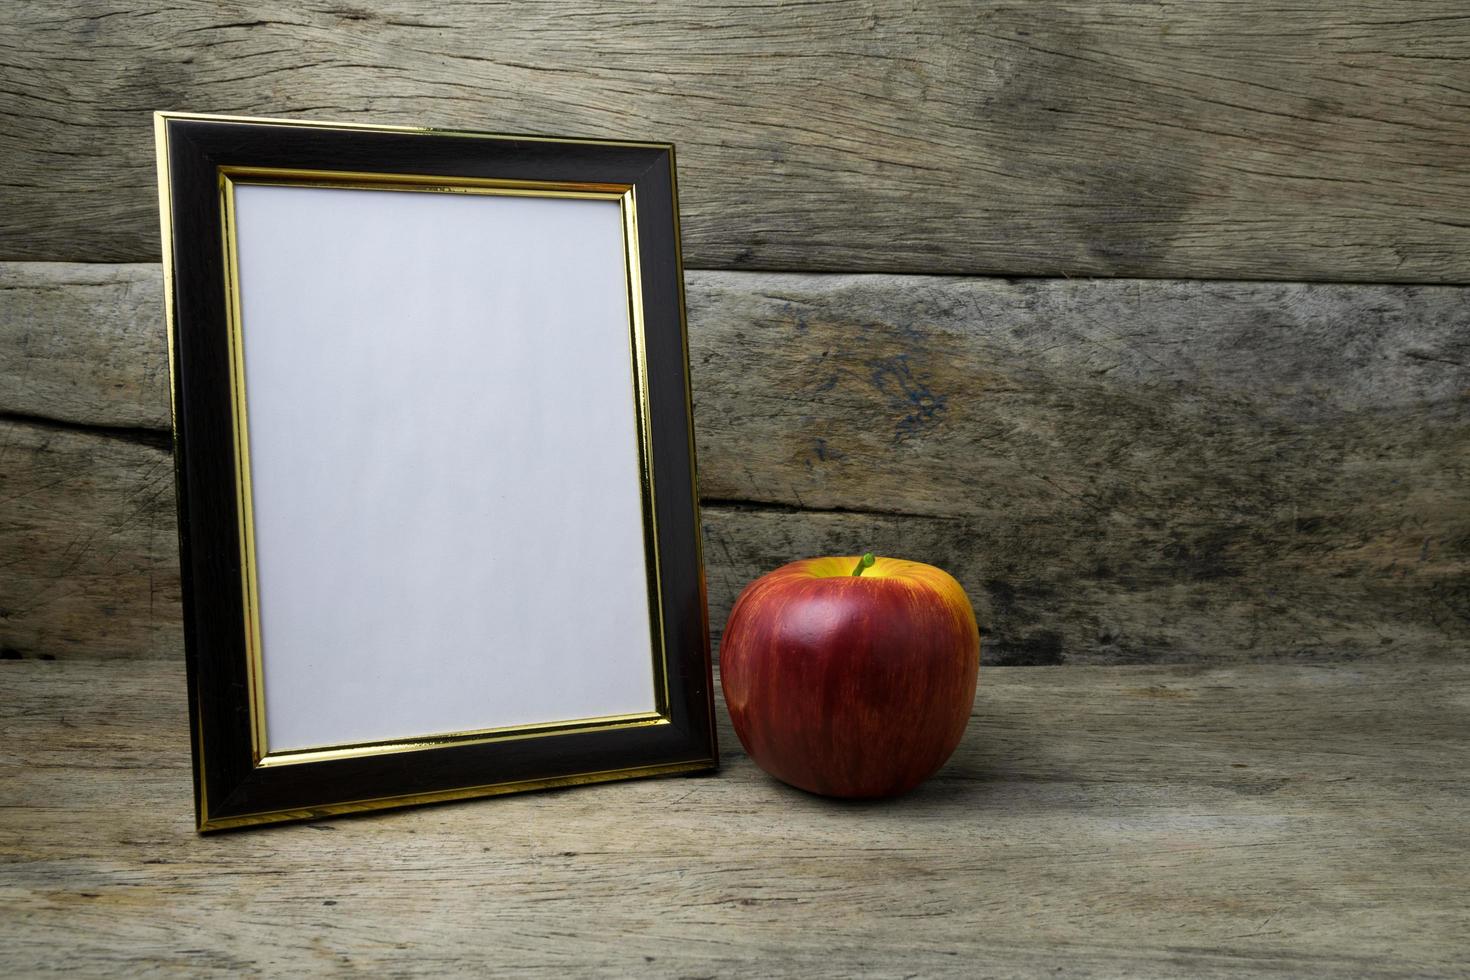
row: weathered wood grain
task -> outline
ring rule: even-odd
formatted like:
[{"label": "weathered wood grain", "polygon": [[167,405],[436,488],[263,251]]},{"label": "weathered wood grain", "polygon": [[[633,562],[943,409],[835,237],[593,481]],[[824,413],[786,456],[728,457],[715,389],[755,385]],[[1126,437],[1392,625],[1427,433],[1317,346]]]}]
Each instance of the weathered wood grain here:
[{"label": "weathered wood grain", "polygon": [[981,605],[994,662],[1128,661],[1179,658],[1463,656],[1470,648],[1470,290],[1243,283],[997,280],[706,273],[692,277],[689,295],[701,488],[704,498],[774,507],[708,547],[717,596],[790,555],[890,550],[952,568]]},{"label": "weathered wood grain", "polygon": [[201,2],[141,6],[112,0],[0,5],[0,259],[147,261],[158,257],[149,112],[178,109],[598,136],[669,138],[679,143],[688,264],[720,268],[1465,282],[1470,262],[1470,20],[1459,0],[1395,0],[1151,3],[863,2],[647,4],[637,2],[422,5],[403,0],[356,3]]},{"label": "weathered wood grain", "polygon": [[168,429],[169,423],[167,356],[161,275],[158,264],[120,265],[96,264],[0,263],[0,412],[103,427]]},{"label": "weathered wood grain", "polygon": [[0,418],[0,651],[6,656],[58,657],[99,656],[180,658],[182,654],[180,591],[172,461],[165,436],[151,433],[136,439]]},{"label": "weathered wood grain", "polygon": [[[734,597],[748,580],[795,556],[874,549],[933,562],[954,571],[977,603],[989,663],[1461,658],[1470,648],[1470,298],[1463,288],[1124,281],[998,281],[949,278],[692,273],[687,284],[712,621],[717,637]],[[29,655],[173,656],[178,648],[177,607],[143,603],[141,568],[169,593],[177,584],[166,454],[148,443],[114,446],[99,433],[28,432],[18,420],[0,505],[0,532],[29,542],[1,587],[0,644]],[[161,324],[142,296],[157,296],[157,268],[3,264],[0,275],[0,384],[7,410],[88,425],[167,426]],[[48,601],[79,542],[102,539],[115,547],[83,553],[94,586],[63,606]],[[97,501],[149,501],[142,515]],[[132,571],[114,580],[104,558]],[[90,366],[55,372],[52,360]]]},{"label": "weathered wood grain", "polygon": [[787,789],[756,770],[721,719],[726,765],[716,777],[630,782],[198,839],[192,832],[183,671],[178,663],[57,664],[0,663],[0,863],[0,970],[9,975],[366,973],[370,974],[951,976],[1458,976],[1466,963],[1470,888],[1470,667],[1448,666],[1010,669],[983,674],[971,729],[948,767],[913,795],[885,803],[835,803]]}]

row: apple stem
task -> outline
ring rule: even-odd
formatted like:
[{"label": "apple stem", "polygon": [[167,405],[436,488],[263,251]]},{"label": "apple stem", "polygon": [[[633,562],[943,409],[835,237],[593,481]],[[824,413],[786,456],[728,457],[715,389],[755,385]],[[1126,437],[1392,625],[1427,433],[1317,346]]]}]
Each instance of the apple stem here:
[{"label": "apple stem", "polygon": [[873,565],[875,561],[875,555],[871,552],[866,552],[859,560],[852,573],[852,577],[857,577],[861,576],[864,570]]}]

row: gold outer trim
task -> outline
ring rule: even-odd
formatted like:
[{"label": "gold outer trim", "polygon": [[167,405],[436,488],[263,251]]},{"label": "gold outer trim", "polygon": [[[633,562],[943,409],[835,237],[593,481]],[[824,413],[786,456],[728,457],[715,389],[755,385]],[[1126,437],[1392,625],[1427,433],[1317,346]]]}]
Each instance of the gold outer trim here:
[{"label": "gold outer trim", "polygon": [[[253,765],[258,768],[433,749],[450,744],[473,744],[668,723],[667,646],[662,614],[657,525],[652,472],[652,448],[640,266],[638,260],[636,206],[632,186],[617,184],[578,184],[424,175],[223,166],[218,169],[225,270],[235,468],[239,505],[238,528],[242,568],[242,599],[245,611]],[[455,732],[426,733],[410,737],[271,753],[267,739],[263,656],[255,544],[244,352],[244,330],[238,257],[235,189],[240,183],[306,187],[617,201],[620,205],[628,299],[631,375],[638,440],[640,493],[649,561],[649,611],[654,643],[652,662],[656,711]]]},{"label": "gold outer trim", "polygon": [[197,826],[198,831],[206,833],[263,824],[304,820],[369,811],[377,809],[445,802],[545,789],[591,784],[626,779],[702,771],[710,769],[710,759],[695,760],[576,774],[423,793],[328,804],[312,807],[273,811],[221,818],[202,817]]},{"label": "gold outer trim", "polygon": [[[707,691],[713,705],[713,652],[711,648],[707,587],[702,538],[702,520],[696,446],[693,424],[694,417],[687,319],[687,306],[683,274],[682,235],[678,191],[675,149],[673,144],[666,144],[669,156],[669,176],[672,201],[672,217],[677,276],[679,326],[681,342],[686,415],[687,447],[690,470],[691,503],[693,520],[692,527],[694,539],[700,603],[706,614],[702,621]],[[715,712],[711,711],[709,721],[710,744],[718,762],[718,742]]]},{"label": "gold outer trim", "polygon": [[[174,287],[173,223],[166,113],[154,113],[155,152],[159,201],[167,363],[169,376],[170,428],[172,446],[176,453],[179,440],[178,372],[175,354],[176,319]],[[209,813],[203,729],[201,722],[191,734],[197,762],[194,775],[196,812],[202,830]],[[189,694],[193,715],[198,718],[202,708],[191,683]],[[179,460],[174,461],[176,485],[179,479]]]},{"label": "gold outer trim", "polygon": [[156,119],[164,121],[174,119],[207,122],[222,122],[318,129],[448,136],[464,138],[504,140],[523,142],[543,142],[635,148],[655,148],[672,149],[673,143],[656,141],[617,140],[582,137],[566,137],[543,134],[512,134],[448,128],[379,124],[345,121],[323,121],[276,117],[259,117],[174,111],[159,111],[154,113]]}]

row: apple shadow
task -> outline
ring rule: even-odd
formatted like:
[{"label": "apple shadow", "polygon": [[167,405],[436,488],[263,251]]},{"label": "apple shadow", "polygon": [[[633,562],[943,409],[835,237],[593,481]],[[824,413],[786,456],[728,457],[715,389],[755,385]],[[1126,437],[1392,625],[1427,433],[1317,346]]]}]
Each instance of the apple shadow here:
[{"label": "apple shadow", "polygon": [[829,809],[844,813],[882,813],[896,815],[923,812],[929,815],[951,809],[972,813],[1000,807],[1010,812],[1036,807],[1040,802],[1035,792],[1018,791],[1050,781],[1047,774],[1057,766],[1044,763],[1046,745],[1038,740],[1034,719],[1008,718],[1004,707],[980,703],[961,741],[945,764],[921,785],[901,795],[882,798],[851,798],[831,797],[803,790],[767,776],[778,798],[794,806]]}]

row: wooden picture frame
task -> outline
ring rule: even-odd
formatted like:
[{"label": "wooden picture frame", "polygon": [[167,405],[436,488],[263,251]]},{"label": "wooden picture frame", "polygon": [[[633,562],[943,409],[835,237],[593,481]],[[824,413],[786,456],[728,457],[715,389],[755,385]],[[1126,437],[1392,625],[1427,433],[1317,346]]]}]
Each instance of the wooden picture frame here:
[{"label": "wooden picture frame", "polygon": [[712,769],[717,763],[672,145],[168,113],[155,114],[197,828],[202,831],[621,778]]}]

